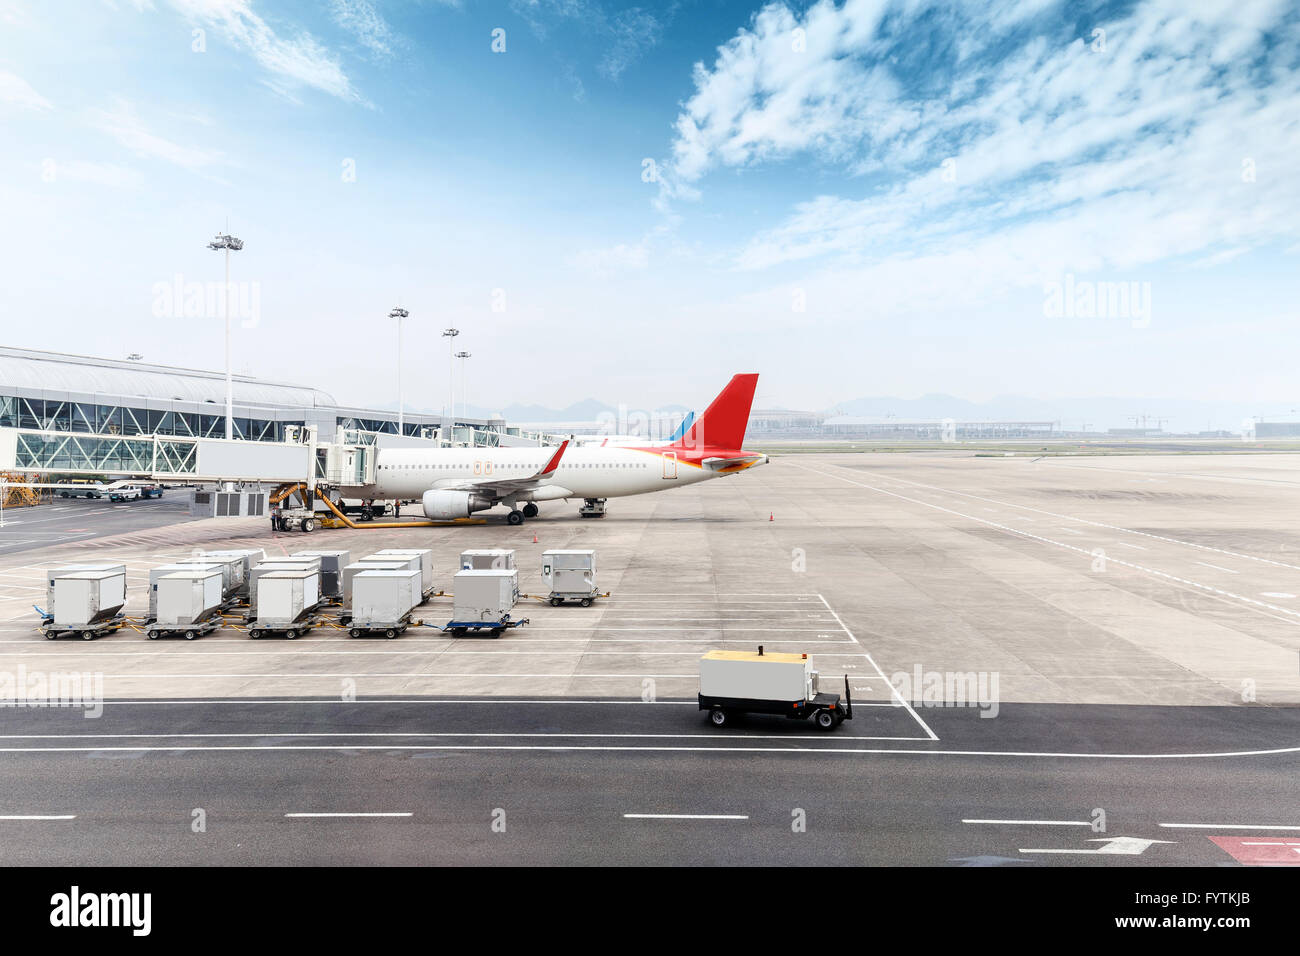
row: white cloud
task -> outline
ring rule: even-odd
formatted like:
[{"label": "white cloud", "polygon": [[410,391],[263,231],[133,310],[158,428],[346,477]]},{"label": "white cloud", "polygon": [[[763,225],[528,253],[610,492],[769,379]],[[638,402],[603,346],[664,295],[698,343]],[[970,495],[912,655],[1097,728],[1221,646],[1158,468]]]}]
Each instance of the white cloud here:
[{"label": "white cloud", "polygon": [[138,171],[118,165],[77,160],[55,161],[51,170],[54,182],[68,181],[89,183],[114,188],[126,188],[135,189],[143,186],[145,180]]},{"label": "white cloud", "polygon": [[361,44],[379,58],[386,59],[394,55],[394,47],[398,40],[387,22],[371,0],[332,0],[332,13],[335,23],[354,35]]},{"label": "white cloud", "polygon": [[667,26],[676,14],[677,2],[664,5],[652,12],[644,7],[630,7],[611,15],[595,0],[510,0],[510,9],[527,22],[536,36],[544,41],[556,23],[574,23],[584,32],[599,39],[606,49],[596,65],[597,73],[611,81],[618,81],[624,72],[643,58],[646,53],[660,42]]},{"label": "white cloud", "polygon": [[[807,280],[822,302],[850,314],[863,289],[872,289],[872,308],[910,310],[1004,295],[1069,271],[1128,270],[1231,248],[1234,257],[1264,243],[1292,240],[1300,229],[1300,183],[1286,173],[1300,149],[1300,77],[1288,66],[1300,52],[1300,30],[1280,0],[1186,4],[1165,0],[1141,3],[1122,19],[1105,23],[1105,50],[1093,50],[1090,27],[1077,36],[1072,21],[1035,19],[1033,30],[1017,37],[1000,31],[1018,23],[1003,7],[930,8],[921,5],[821,1],[800,18],[780,4],[767,7],[721,49],[713,66],[696,65],[695,92],[679,114],[665,194],[691,183],[706,194],[710,171],[798,160],[843,171],[837,196],[825,185],[797,202],[785,220],[754,235],[735,257],[739,268],[762,269],[821,260]],[[919,38],[937,29],[966,45],[965,59],[935,83],[921,60],[901,70],[898,58],[923,47]],[[806,50],[792,49],[796,28],[806,32]],[[943,36],[925,38],[942,51]]]},{"label": "white cloud", "polygon": [[37,110],[45,110],[52,109],[52,104],[37,92],[22,78],[10,72],[0,71],[0,103],[15,106],[20,109]]},{"label": "white cloud", "polygon": [[92,127],[110,136],[122,146],[139,156],[150,159],[158,159],[189,169],[199,169],[224,162],[225,158],[220,152],[201,148],[182,145],[160,136],[149,129],[130,103],[122,99],[116,99],[109,110],[93,110],[88,117]]},{"label": "white cloud", "polygon": [[581,251],[569,259],[569,264],[585,272],[602,277],[630,270],[643,270],[649,265],[649,253],[646,243],[620,244],[606,248],[594,248]]},{"label": "white cloud", "polygon": [[251,0],[168,0],[176,10],[193,21],[215,30],[237,46],[247,50],[261,66],[271,74],[266,84],[292,100],[296,90],[304,87],[318,90],[347,101],[362,102],[361,98],[335,56],[309,33],[303,31],[290,38],[282,36],[252,9]]},{"label": "white cloud", "polygon": [[608,24],[608,50],[597,66],[598,72],[607,79],[617,81],[626,70],[642,58],[646,52],[660,41],[664,28],[663,20],[640,8],[632,8],[616,14]]}]

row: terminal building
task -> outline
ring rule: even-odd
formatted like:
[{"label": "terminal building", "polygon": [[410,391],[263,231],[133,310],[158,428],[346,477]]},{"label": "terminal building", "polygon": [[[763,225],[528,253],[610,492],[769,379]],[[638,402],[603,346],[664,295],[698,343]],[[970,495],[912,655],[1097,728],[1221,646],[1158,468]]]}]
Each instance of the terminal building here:
[{"label": "terminal building", "polygon": [[[225,373],[43,351],[0,347],[0,470],[137,474],[190,473],[200,443],[225,439]],[[372,445],[386,436],[399,443],[396,411],[341,406],[331,394],[319,389],[237,375],[233,377],[233,435],[247,442],[278,443],[295,440],[313,426],[322,442],[332,442],[346,433],[349,442]],[[441,415],[405,412],[403,434],[408,440],[479,446],[534,444],[500,418],[443,420]]]}]

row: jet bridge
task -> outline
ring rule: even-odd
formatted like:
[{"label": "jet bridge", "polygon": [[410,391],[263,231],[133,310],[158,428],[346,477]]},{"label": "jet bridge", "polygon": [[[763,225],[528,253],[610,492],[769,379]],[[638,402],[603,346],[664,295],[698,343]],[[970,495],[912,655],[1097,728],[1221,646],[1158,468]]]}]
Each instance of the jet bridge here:
[{"label": "jet bridge", "polygon": [[337,486],[362,485],[373,482],[378,445],[358,441],[318,443],[315,427],[288,426],[284,442],[232,440],[216,438],[157,435],[109,436],[30,429],[0,428],[0,472],[91,477],[115,476],[192,484],[224,483],[239,484],[305,482],[313,486],[319,483]]}]

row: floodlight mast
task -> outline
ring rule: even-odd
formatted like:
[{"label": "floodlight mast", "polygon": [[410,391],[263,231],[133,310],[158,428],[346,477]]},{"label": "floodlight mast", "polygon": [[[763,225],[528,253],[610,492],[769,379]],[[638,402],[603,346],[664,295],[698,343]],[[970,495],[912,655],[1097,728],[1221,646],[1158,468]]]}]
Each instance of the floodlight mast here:
[{"label": "floodlight mast", "polygon": [[231,358],[230,290],[230,252],[243,249],[243,241],[228,234],[219,233],[206,247],[212,250],[224,251],[225,255],[225,366],[226,380],[225,436],[228,441],[233,438],[233,382]]},{"label": "floodlight mast", "polygon": [[[471,357],[472,353],[468,351],[459,351],[455,353],[455,357],[461,359],[462,385],[462,414],[468,414],[467,391],[467,377],[465,360]],[[471,429],[469,433],[470,438],[469,445],[474,445],[474,431]]]},{"label": "floodlight mast", "polygon": [[399,405],[398,414],[398,435],[404,434],[404,408],[402,386],[402,320],[409,316],[409,311],[399,306],[390,311],[389,317],[397,319],[397,381]]},{"label": "floodlight mast", "polygon": [[449,391],[448,416],[444,420],[444,439],[451,443],[454,436],[454,390],[453,373],[454,339],[461,332],[455,328],[447,328],[442,331],[442,336],[447,338],[449,347],[448,386]]}]

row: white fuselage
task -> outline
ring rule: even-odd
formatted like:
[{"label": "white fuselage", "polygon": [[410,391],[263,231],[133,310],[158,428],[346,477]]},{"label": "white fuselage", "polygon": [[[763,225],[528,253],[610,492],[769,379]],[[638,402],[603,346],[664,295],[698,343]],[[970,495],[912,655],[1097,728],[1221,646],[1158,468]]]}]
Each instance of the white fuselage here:
[{"label": "white fuselage", "polygon": [[[462,488],[477,482],[498,482],[513,479],[524,481],[544,468],[557,451],[552,447],[530,448],[382,449],[378,456],[374,484],[357,490],[348,489],[348,495],[374,499],[416,499],[430,489]],[[565,498],[608,498],[651,493],[720,476],[717,472],[678,459],[671,449],[642,450],[614,447],[568,447],[554,473],[533,489],[519,491],[518,500],[555,500]]]}]

